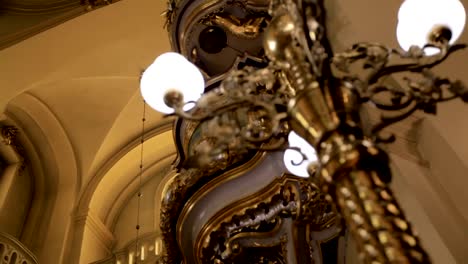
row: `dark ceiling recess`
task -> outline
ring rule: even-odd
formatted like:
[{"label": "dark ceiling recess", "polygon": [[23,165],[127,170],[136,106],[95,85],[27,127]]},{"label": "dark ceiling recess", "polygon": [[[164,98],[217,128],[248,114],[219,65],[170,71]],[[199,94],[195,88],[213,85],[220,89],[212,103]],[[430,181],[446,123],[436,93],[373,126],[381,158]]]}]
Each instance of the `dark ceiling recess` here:
[{"label": "dark ceiling recess", "polygon": [[1,178],[6,167],[6,163],[2,158],[1,156],[0,159],[0,178]]},{"label": "dark ceiling recess", "polygon": [[200,33],[199,38],[199,44],[201,49],[206,52],[212,54],[218,53],[224,49],[227,45],[227,36],[225,31],[219,27],[213,26],[211,26],[206,28]]}]

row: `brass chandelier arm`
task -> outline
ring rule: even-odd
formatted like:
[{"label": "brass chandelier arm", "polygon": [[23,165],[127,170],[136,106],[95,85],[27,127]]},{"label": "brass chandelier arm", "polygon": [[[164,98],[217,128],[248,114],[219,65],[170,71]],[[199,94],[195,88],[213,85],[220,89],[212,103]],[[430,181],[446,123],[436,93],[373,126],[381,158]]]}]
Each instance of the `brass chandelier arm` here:
[{"label": "brass chandelier arm", "polygon": [[[264,102],[258,100],[254,97],[244,96],[244,98],[239,98],[239,100],[230,104],[217,109],[202,109],[206,111],[206,115],[191,115],[186,113],[181,109],[177,110],[177,114],[182,117],[188,120],[200,121],[200,122],[209,120],[226,113],[235,111],[235,110],[243,108],[245,109],[250,108],[255,108],[264,110],[265,112],[264,117],[275,117],[270,119],[271,123],[270,128],[271,133],[263,133],[263,135],[255,137],[251,135],[252,133],[248,127],[244,127],[240,128],[239,135],[243,137],[247,142],[254,143],[260,143],[266,141],[270,139],[274,136],[273,132],[275,132],[279,130],[281,123],[281,121],[287,117],[285,113],[278,113],[275,108],[275,105],[270,103]],[[260,118],[263,116],[257,116]]]},{"label": "brass chandelier arm", "polygon": [[[447,59],[451,54],[462,49],[466,48],[466,44],[459,44],[451,45],[446,41],[442,41],[429,44],[422,48],[415,46],[411,47],[408,51],[397,49],[391,49],[379,43],[359,43],[355,44],[349,49],[341,53],[335,55],[332,60],[331,65],[335,71],[335,75],[340,78],[345,78],[359,80],[364,88],[377,83],[384,77],[401,72],[413,72],[418,73],[426,69],[430,69]],[[350,68],[359,61],[368,74],[358,74]],[[425,50],[429,48],[434,48],[440,51],[432,56],[425,56]]]},{"label": "brass chandelier arm", "polygon": [[361,260],[365,263],[430,263],[429,257],[420,245],[418,239],[414,234],[400,207],[393,197],[391,190],[380,179],[377,172],[373,171],[355,170],[336,183],[336,188],[334,194],[339,209],[357,245]]},{"label": "brass chandelier arm", "polygon": [[[406,219],[388,186],[384,182],[388,182],[391,177],[388,157],[385,152],[376,147],[373,142],[364,138],[358,129],[353,129],[345,124],[331,131],[321,131],[321,133],[313,133],[311,126],[315,123],[314,118],[315,113],[313,104],[305,104],[314,98],[311,93],[302,93],[302,98],[297,99],[298,103],[289,110],[292,116],[291,124],[292,128],[314,145],[317,150],[320,165],[315,170],[315,175],[323,192],[329,195],[337,207],[358,246],[360,257],[365,263],[430,263],[428,255],[422,248],[417,238],[412,232]],[[318,139],[313,135],[321,135]]]},{"label": "brass chandelier arm", "polygon": [[[336,205],[359,248],[360,256],[365,263],[430,263],[428,255],[421,246],[387,184],[391,178],[388,155],[377,147],[377,143],[390,142],[393,137],[384,138],[380,134],[381,130],[408,117],[418,109],[435,115],[437,103],[459,98],[468,103],[468,89],[460,82],[436,76],[429,70],[466,45],[449,45],[449,28],[441,27],[433,31],[428,45],[422,48],[412,47],[407,51],[392,49],[377,43],[359,43],[343,53],[334,55],[328,42],[326,32],[324,0],[271,0],[267,25],[261,32],[263,36],[263,48],[268,65],[254,66],[247,63],[242,67],[232,69],[223,78],[220,87],[206,92],[191,112],[185,113],[181,94],[171,93],[164,101],[174,108],[176,115],[186,120],[198,121],[200,125],[198,132],[205,138],[193,147],[193,154],[187,159],[194,158],[197,168],[223,169],[215,166],[221,162],[228,164],[229,155],[245,155],[248,150],[283,150],[288,148],[285,140],[291,129],[313,146],[317,152],[318,164],[309,167],[310,174],[317,178],[320,188]],[[381,122],[374,125],[370,135],[365,135],[360,118],[360,109],[366,101],[382,112]],[[389,83],[387,78],[399,73],[411,73],[402,83]],[[179,0],[172,0],[167,13],[167,19],[170,24]],[[440,53],[426,57],[425,50],[429,48],[437,48]],[[229,23],[249,27],[249,21],[235,21],[230,18]],[[175,216],[177,212],[162,212],[171,216]],[[218,19],[213,21],[221,24],[227,21]],[[307,205],[300,210],[313,208]]]},{"label": "brass chandelier arm", "polygon": [[[395,49],[390,50],[390,54],[401,58],[410,60],[410,62],[405,63],[383,64],[387,67],[383,67],[376,72],[375,75],[371,76],[368,80],[369,84],[375,83],[381,78],[385,76],[399,72],[419,72],[424,69],[428,69],[433,67],[439,64],[443,61],[447,59],[452,53],[462,49],[466,48],[466,44],[458,44],[451,46],[446,42],[441,43],[436,43],[429,45],[422,49],[417,48],[419,47],[414,46],[407,52]],[[424,56],[424,49],[428,48],[436,48],[440,50],[438,54],[431,56]]]},{"label": "brass chandelier arm", "polygon": [[[446,58],[449,53],[449,45],[441,46],[442,53],[437,57],[425,59],[423,56],[411,54],[412,62],[393,66],[388,63],[392,51],[379,45],[365,44],[357,44],[352,52],[335,57],[334,63],[349,76],[341,78],[337,76],[323,76],[319,83],[311,73],[313,67],[309,67],[306,57],[301,51],[297,35],[302,28],[293,11],[280,14],[273,18],[265,34],[265,52],[272,61],[281,67],[297,95],[287,104],[291,128],[314,146],[317,151],[320,165],[316,169],[321,189],[332,197],[358,245],[361,258],[365,263],[430,263],[427,253],[423,250],[395,200],[390,190],[382,180],[391,178],[388,156],[375,146],[373,142],[364,138],[357,112],[362,102],[361,97],[367,90],[373,78],[377,78],[381,73],[418,70],[430,67]],[[371,71],[367,81],[352,74],[349,65],[359,59],[367,60],[368,67]],[[385,120],[391,123],[401,120],[417,110],[421,103],[417,101],[417,105],[401,116]],[[316,53],[325,52],[319,41],[312,41]],[[397,107],[407,106],[407,103],[399,101]],[[384,123],[375,130],[383,128],[388,124]],[[343,118],[342,111],[350,113]],[[356,86],[356,80],[361,86]]]}]

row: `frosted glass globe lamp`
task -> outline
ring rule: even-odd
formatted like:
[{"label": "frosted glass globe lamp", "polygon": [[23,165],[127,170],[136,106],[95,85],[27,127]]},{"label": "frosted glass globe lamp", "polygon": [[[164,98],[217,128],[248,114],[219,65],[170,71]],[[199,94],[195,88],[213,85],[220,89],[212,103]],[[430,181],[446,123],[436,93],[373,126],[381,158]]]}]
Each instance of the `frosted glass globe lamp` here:
[{"label": "frosted glass globe lamp", "polygon": [[317,162],[317,158],[316,153],[313,147],[305,140],[298,135],[293,131],[291,131],[288,136],[289,147],[294,147],[300,149],[300,151],[293,149],[287,149],[284,154],[283,161],[288,171],[293,174],[297,176],[304,177],[309,177],[308,168],[310,163]]},{"label": "frosted glass globe lamp", "polygon": [[[398,14],[397,37],[399,44],[404,50],[408,50],[412,45],[422,47],[432,41],[449,41],[450,45],[459,38],[463,31],[466,19],[466,14],[462,3],[458,0],[406,0],[401,6]],[[438,52],[437,48],[425,49],[427,55],[432,55]]]},{"label": "frosted glass globe lamp", "polygon": [[161,55],[145,70],[141,78],[140,85],[141,94],[148,105],[157,111],[168,114],[173,113],[175,108],[182,107],[186,111],[191,109],[196,104],[186,104],[189,102],[194,102],[198,100],[203,92],[205,84],[203,76],[196,66],[191,63],[184,57],[178,53],[173,52],[169,52]]}]

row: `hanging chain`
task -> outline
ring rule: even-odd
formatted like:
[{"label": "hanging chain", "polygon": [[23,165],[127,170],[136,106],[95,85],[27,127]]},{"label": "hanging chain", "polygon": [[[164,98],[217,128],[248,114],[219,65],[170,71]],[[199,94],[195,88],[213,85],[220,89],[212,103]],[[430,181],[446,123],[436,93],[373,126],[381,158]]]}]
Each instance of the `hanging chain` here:
[{"label": "hanging chain", "polygon": [[[143,166],[144,140],[145,132],[146,110],[146,103],[143,99],[142,123],[141,135],[140,142],[141,146],[140,151],[140,160],[138,178],[139,181],[137,195],[137,212],[136,223],[135,230],[136,228],[135,259],[135,264],[139,263],[138,258],[139,246],[140,224],[140,209],[142,193],[142,180]],[[141,255],[141,251],[140,254]]]}]

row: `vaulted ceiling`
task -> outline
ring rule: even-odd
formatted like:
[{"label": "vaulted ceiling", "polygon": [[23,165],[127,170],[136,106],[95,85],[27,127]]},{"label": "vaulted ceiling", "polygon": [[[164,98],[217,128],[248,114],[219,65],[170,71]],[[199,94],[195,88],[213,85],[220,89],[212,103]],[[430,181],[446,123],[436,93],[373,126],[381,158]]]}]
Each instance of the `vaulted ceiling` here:
[{"label": "vaulted ceiling", "polygon": [[[132,150],[141,130],[142,101],[139,91],[139,78],[141,71],[151,63],[157,55],[170,49],[167,33],[163,28],[164,21],[160,14],[167,8],[164,0],[119,1],[106,7],[87,12],[78,0],[0,0],[0,50],[0,79],[0,120],[12,120],[31,138],[43,157],[49,155],[58,163],[68,162],[70,168],[75,168],[76,175],[64,172],[58,175],[60,183],[74,181],[75,205],[79,203],[86,188],[93,185],[96,177],[111,171],[109,167],[115,157],[128,146],[127,152],[134,156]],[[380,42],[396,47],[395,31],[398,8],[402,1],[348,0],[328,1],[332,30],[332,41],[338,51],[358,41]],[[441,106],[438,117],[430,117],[449,143],[462,158],[468,156],[468,141],[460,142],[468,130],[468,108],[457,102]],[[454,56],[437,69],[440,74],[462,79],[468,85],[467,65],[468,51],[462,51],[458,56]],[[147,131],[156,131],[170,122],[161,115],[147,108]],[[172,150],[165,153],[148,152],[148,159],[156,163],[155,155],[167,156],[174,151],[170,143],[166,147]],[[159,142],[171,140],[165,133],[160,141],[150,142],[155,150],[160,150]],[[459,42],[468,43],[468,34],[466,30]],[[132,171],[126,181],[131,182],[137,171]],[[137,169],[137,161],[127,163]],[[121,173],[115,172],[115,177],[125,177]],[[468,8],[468,0],[463,0],[464,5]],[[468,158],[463,161],[468,167]]]}]

